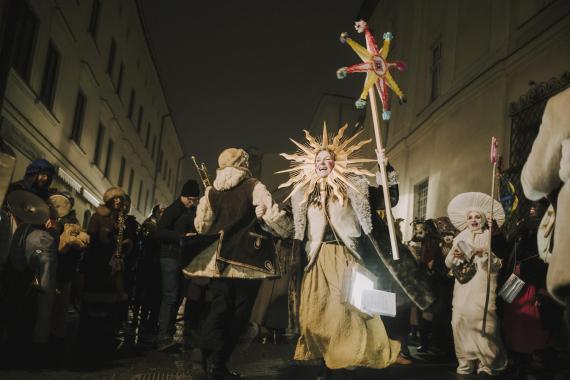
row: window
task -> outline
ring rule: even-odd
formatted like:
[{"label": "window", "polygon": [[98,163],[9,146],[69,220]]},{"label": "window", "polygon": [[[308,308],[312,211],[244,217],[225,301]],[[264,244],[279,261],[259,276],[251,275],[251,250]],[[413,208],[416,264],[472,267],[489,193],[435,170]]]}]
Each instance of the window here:
[{"label": "window", "polygon": [[418,219],[425,220],[427,212],[428,186],[429,179],[425,179],[419,183],[414,186],[414,219]]},{"label": "window", "polygon": [[149,122],[147,125],[147,127],[145,141],[145,147],[147,150],[149,146],[150,134],[151,126]]},{"label": "window", "polygon": [[154,162],[155,156],[156,140],[156,136],[154,136],[153,139],[151,153],[151,157]]},{"label": "window", "polygon": [[139,189],[137,199],[137,209],[140,210],[141,208],[141,202],[143,190],[143,183],[142,178],[139,182]]},{"label": "window", "polygon": [[48,47],[43,75],[42,83],[40,91],[40,99],[47,108],[52,109],[54,100],[60,59],[60,55],[52,41],[50,41]]},{"label": "window", "polygon": [[104,170],[104,173],[105,177],[109,178],[109,175],[112,162],[113,148],[114,144],[113,140],[109,139],[107,147],[107,158]]},{"label": "window", "polygon": [[85,210],[83,215],[83,219],[82,228],[86,230],[88,227],[89,222],[91,218],[91,211],[89,210]]},{"label": "window", "polygon": [[148,212],[149,202],[149,190],[147,187],[145,197],[145,201],[144,210],[143,210],[145,214]]},{"label": "window", "polygon": [[128,186],[128,194],[130,195],[132,193],[132,189],[134,180],[134,170],[132,167],[130,170],[130,174]]},{"label": "window", "polygon": [[121,157],[121,160],[119,172],[117,184],[120,187],[122,187],[124,183],[124,176],[126,164],[126,159],[123,157]]},{"label": "window", "polygon": [[136,129],[138,134],[140,135],[141,131],[143,116],[144,111],[142,105],[140,105],[139,108],[138,112],[137,127]]},{"label": "window", "polygon": [[94,159],[93,160],[94,164],[100,167],[101,159],[101,152],[104,136],[104,128],[100,123],[99,125],[96,140],[94,155]]},{"label": "window", "polygon": [[82,132],[85,110],[86,106],[86,99],[84,94],[80,89],[77,95],[75,108],[72,127],[70,138],[76,143],[80,145],[81,136]]},{"label": "window", "polygon": [[100,0],[94,0],[92,6],[90,18],[88,31],[94,40],[96,39],[96,36],[99,22],[100,10],[101,7]]},{"label": "window", "polygon": [[124,74],[125,66],[123,62],[122,61],[119,67],[119,70],[116,88],[116,92],[119,97],[121,97],[122,87]]},{"label": "window", "polygon": [[115,39],[112,39],[111,42],[108,59],[106,72],[111,78],[113,77],[113,73],[115,62],[117,46],[116,45]]},{"label": "window", "polygon": [[38,20],[36,15],[26,6],[23,12],[23,18],[21,22],[21,32],[18,37],[18,42],[15,43],[15,49],[13,59],[13,67],[20,77],[28,81],[30,76],[32,60],[38,27]]},{"label": "window", "polygon": [[135,93],[134,89],[131,89],[128,112],[128,117],[131,121],[132,123],[134,110],[135,100]]},{"label": "window", "polygon": [[162,170],[162,164],[164,153],[162,149],[161,148],[159,152],[158,163],[158,172],[160,173]]},{"label": "window", "polygon": [[431,73],[431,80],[430,101],[434,101],[440,94],[441,57],[441,52],[442,48],[440,40],[433,45],[431,52],[431,65],[430,69]]}]

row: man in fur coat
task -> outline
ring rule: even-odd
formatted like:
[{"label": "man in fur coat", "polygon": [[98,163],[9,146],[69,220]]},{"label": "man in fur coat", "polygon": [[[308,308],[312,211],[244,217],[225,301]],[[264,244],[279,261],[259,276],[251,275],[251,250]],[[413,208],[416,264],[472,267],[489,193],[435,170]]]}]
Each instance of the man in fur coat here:
[{"label": "man in fur coat", "polygon": [[560,302],[570,306],[570,273],[568,269],[570,265],[570,236],[567,232],[570,221],[570,160],[570,88],[551,98],[547,103],[538,135],[534,143],[530,154],[523,168],[521,175],[521,181],[526,197],[532,200],[537,200],[549,196],[556,210],[556,228],[554,234],[553,256],[547,273],[547,286],[552,295]]},{"label": "man in fur coat", "polygon": [[291,225],[285,212],[280,210],[263,184],[251,176],[248,167],[248,154],[242,149],[230,148],[223,151],[219,157],[217,174],[212,187],[208,187],[198,206],[195,221],[196,231],[201,234],[220,234],[219,242],[214,244],[191,262],[184,272],[188,276],[200,276],[213,277],[210,287],[212,294],[210,311],[204,322],[202,330],[202,348],[209,380],[240,378],[239,375],[229,371],[226,365],[239,337],[247,327],[250,315],[262,278],[276,277],[277,273],[274,248],[271,235],[286,237],[290,235]]},{"label": "man in fur coat", "polygon": [[[31,338],[34,344],[34,349],[41,366],[45,364],[50,352],[49,343],[52,310],[56,286],[57,260],[57,253],[59,237],[61,230],[60,226],[52,216],[42,225],[35,225],[24,223],[12,214],[12,221],[18,226],[13,235],[10,245],[6,273],[1,274],[7,298],[5,306],[0,304],[0,308],[7,311],[3,317],[7,319],[7,326],[8,338],[13,340],[14,345],[29,343],[26,338]],[[27,167],[23,179],[10,185],[8,192],[17,191],[28,191],[38,196],[47,203],[49,197],[55,190],[50,188],[55,172],[55,167],[45,159],[38,159],[31,162]],[[35,325],[32,329],[30,324]]]},{"label": "man in fur coat", "polygon": [[[117,245],[121,244],[121,255],[128,255],[133,248],[136,237],[136,225],[133,218],[127,218],[127,197],[124,191],[118,187],[111,187],[103,195],[104,204],[99,206],[89,222],[87,230],[90,237],[90,244],[80,267],[80,278],[83,296],[81,311],[80,330],[80,337],[89,349],[95,348],[94,352],[103,353],[106,349],[103,345],[112,341],[112,329],[117,327],[121,322],[123,306],[127,300],[127,295],[124,288],[121,271],[113,273],[110,260],[117,251]],[[124,226],[122,242],[118,241],[119,222],[120,216],[124,218]]]}]

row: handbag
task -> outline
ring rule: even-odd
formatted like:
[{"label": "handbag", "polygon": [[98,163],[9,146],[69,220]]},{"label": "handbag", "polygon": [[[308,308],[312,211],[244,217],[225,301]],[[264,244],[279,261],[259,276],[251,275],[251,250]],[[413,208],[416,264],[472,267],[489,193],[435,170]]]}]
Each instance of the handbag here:
[{"label": "handbag", "polygon": [[460,284],[465,284],[473,278],[477,271],[477,265],[471,260],[462,260],[457,263],[453,265],[451,269],[453,274],[453,275]]},{"label": "handbag", "polygon": [[467,243],[463,241],[458,241],[458,248],[465,254],[465,258],[454,263],[451,269],[454,276],[460,284],[464,284],[468,282],[473,278],[477,271],[477,265],[473,261],[473,248]]}]

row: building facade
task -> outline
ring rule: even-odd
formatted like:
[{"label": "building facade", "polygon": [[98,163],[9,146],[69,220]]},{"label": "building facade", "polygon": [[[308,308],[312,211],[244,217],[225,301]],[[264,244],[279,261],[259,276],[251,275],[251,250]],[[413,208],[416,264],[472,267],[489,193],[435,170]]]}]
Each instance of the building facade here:
[{"label": "building facade", "polygon": [[184,154],[170,112],[145,32],[143,18],[135,0],[34,0],[18,1],[20,8],[11,6],[10,0],[2,0],[0,4],[2,12],[18,11],[18,21],[7,34],[16,36],[17,42],[13,51],[1,111],[0,135],[17,153],[17,165],[14,179],[21,178],[28,163],[35,158],[45,158],[59,169],[54,186],[72,192],[76,199],[76,209],[80,220],[86,219],[101,202],[104,191],[111,186],[120,186],[129,194],[132,203],[131,212],[141,222],[156,203],[167,204],[173,200],[178,187],[180,163]]},{"label": "building facade", "polygon": [[[548,98],[570,84],[570,2],[559,0],[435,0],[426,1],[404,0],[400,1],[380,1],[368,21],[378,39],[388,30],[394,35],[389,59],[406,61],[408,67],[405,72],[393,74],[407,96],[407,104],[401,106],[393,101],[391,122],[381,124],[390,162],[400,173],[400,202],[393,212],[410,223],[415,218],[428,218],[446,215],[448,202],[457,194],[468,191],[491,192],[492,171],[489,156],[491,138],[495,136],[499,141],[503,168],[515,182],[538,130],[543,109]],[[371,118],[368,114],[366,123],[369,135],[373,136]],[[406,222],[405,239],[411,238],[411,227]]]}]

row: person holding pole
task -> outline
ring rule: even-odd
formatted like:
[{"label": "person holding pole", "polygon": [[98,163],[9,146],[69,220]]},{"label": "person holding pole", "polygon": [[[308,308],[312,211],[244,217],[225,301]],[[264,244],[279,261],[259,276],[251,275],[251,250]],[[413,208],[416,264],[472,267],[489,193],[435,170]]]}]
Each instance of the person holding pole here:
[{"label": "person holding pole", "polygon": [[[307,261],[301,287],[299,319],[301,335],[297,343],[294,359],[299,360],[322,359],[328,369],[350,369],[355,367],[384,368],[396,363],[409,365],[410,361],[400,356],[400,343],[389,338],[381,318],[363,313],[345,300],[347,275],[354,267],[363,266],[381,279],[378,288],[396,293],[396,300],[410,298],[424,310],[434,301],[427,283],[419,273],[416,263],[409,251],[399,244],[401,257],[398,261],[392,258],[390,234],[387,227],[375,211],[385,208],[382,187],[371,186],[365,176],[375,175],[361,167],[363,163],[372,162],[377,163],[377,159],[351,158],[370,139],[356,143],[359,131],[351,137],[343,138],[348,125],[341,128],[336,136],[329,138],[325,124],[321,139],[314,138],[305,130],[308,143],[302,144],[293,141],[300,150],[298,154],[281,156],[292,161],[292,167],[284,171],[291,173],[291,179],[279,187],[294,186],[290,194],[295,232],[294,237],[306,251]],[[398,198],[398,188],[394,169],[388,166],[389,176],[392,180],[388,189],[394,205]],[[383,151],[378,151],[378,158],[384,166],[387,162]]]},{"label": "person holding pole", "polygon": [[[496,305],[497,276],[501,267],[501,260],[489,246],[495,237],[491,232],[492,225],[500,226],[504,221],[504,212],[500,203],[488,195],[477,192],[468,192],[456,196],[448,206],[448,216],[455,227],[461,231],[454,239],[452,248],[445,261],[447,267],[451,269],[455,278],[453,298],[452,326],[458,366],[456,372],[460,374],[470,374],[476,371],[480,374],[494,375],[506,368],[507,358],[500,336],[500,331]],[[492,206],[493,219],[488,213]]]}]

